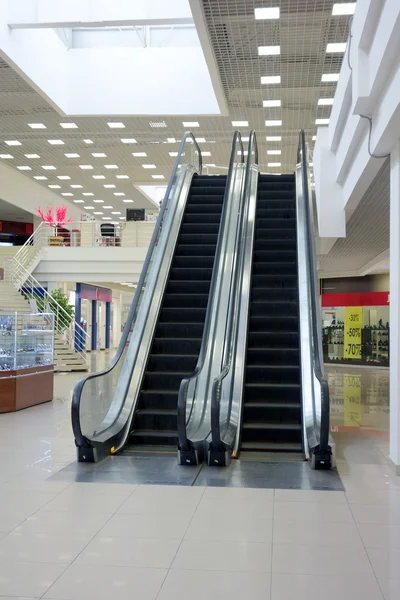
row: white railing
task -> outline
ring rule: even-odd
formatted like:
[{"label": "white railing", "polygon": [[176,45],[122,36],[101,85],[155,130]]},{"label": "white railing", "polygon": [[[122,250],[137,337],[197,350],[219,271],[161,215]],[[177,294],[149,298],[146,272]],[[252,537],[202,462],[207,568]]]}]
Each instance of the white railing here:
[{"label": "white railing", "polygon": [[86,364],[87,360],[86,350],[89,336],[80,325],[75,322],[74,316],[69,314],[41,285],[25,268],[16,258],[10,258],[5,261],[5,281],[9,283],[29,300],[35,302],[36,306],[31,307],[34,312],[54,313],[54,326],[55,336],[64,341],[67,346],[83,359]]}]

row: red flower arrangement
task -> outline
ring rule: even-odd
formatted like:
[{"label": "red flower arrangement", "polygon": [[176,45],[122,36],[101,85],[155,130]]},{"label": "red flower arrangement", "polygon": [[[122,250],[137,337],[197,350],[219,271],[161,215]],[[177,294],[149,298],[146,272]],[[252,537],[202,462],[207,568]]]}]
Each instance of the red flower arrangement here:
[{"label": "red flower arrangement", "polygon": [[54,227],[63,227],[67,223],[72,221],[72,218],[67,218],[68,207],[64,205],[55,208],[55,216],[53,213],[53,209],[48,206],[45,214],[39,206],[36,210],[39,217],[41,218],[42,222],[47,223]]}]

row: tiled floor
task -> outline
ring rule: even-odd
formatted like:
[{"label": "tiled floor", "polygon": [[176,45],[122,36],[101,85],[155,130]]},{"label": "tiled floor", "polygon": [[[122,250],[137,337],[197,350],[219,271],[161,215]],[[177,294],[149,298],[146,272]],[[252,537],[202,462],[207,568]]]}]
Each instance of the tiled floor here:
[{"label": "tiled floor", "polygon": [[398,600],[400,595],[400,478],[393,476],[387,465],[388,431],[388,371],[331,367],[327,370],[332,392],[332,426],[338,453],[338,469],[347,492],[229,487],[142,485],[115,483],[78,483],[52,476],[75,460],[75,450],[71,432],[69,409],[71,393],[77,375],[56,376],[56,400],[52,403],[0,417],[0,599],[117,600],[136,598],[143,600],[241,600],[247,597],[254,600]]}]

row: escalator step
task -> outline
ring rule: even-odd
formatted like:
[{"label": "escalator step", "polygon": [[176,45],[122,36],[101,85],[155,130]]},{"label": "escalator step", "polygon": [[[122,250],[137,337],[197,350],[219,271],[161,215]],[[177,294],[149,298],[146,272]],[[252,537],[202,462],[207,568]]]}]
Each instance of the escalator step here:
[{"label": "escalator step", "polygon": [[178,241],[178,244],[176,248],[175,256],[182,256],[186,257],[191,256],[212,256],[214,260],[216,245],[214,244],[201,244],[183,244]]},{"label": "escalator step", "polygon": [[248,348],[247,355],[247,366],[257,365],[261,366],[267,364],[271,366],[274,365],[299,365],[300,357],[298,348],[280,348],[276,347],[270,348]]},{"label": "escalator step", "polygon": [[279,365],[279,369],[274,365],[252,365],[246,364],[246,383],[256,383],[256,384],[271,383],[280,384],[291,383],[300,384],[300,371],[298,365]]},{"label": "escalator step", "polygon": [[249,331],[252,332],[261,333],[273,331],[286,332],[298,332],[298,318],[297,314],[280,317],[276,315],[271,315],[264,311],[260,310],[260,314],[257,315],[251,314],[250,318]]},{"label": "escalator step", "polygon": [[166,293],[164,297],[163,304],[163,308],[207,308],[208,299],[209,295],[208,294],[193,293],[194,289],[192,286],[192,293],[182,293],[178,294],[174,293]]},{"label": "escalator step", "polygon": [[204,324],[205,317],[206,313],[206,308],[197,308],[167,307],[161,309],[160,320],[161,323],[167,322],[196,323],[200,323]]},{"label": "escalator step", "polygon": [[[200,350],[202,338],[189,338],[183,339],[175,337],[171,338],[163,337],[156,337],[153,343],[152,352],[155,354],[179,354],[180,351],[185,354],[197,356]],[[158,328],[156,331],[156,336],[158,335]]]},{"label": "escalator step", "polygon": [[210,282],[206,280],[199,280],[197,281],[193,280],[181,281],[171,280],[167,285],[166,294],[182,294],[193,293],[193,289],[200,294],[206,294],[208,298]]},{"label": "escalator step", "polygon": [[262,262],[256,260],[253,264],[253,274],[256,275],[292,275],[297,276],[297,264],[295,261],[289,262]]},{"label": "escalator step", "polygon": [[263,287],[257,288],[253,288],[251,294],[251,299],[255,301],[297,301],[298,294],[297,289],[288,287],[279,287],[269,288]]},{"label": "escalator step", "polygon": [[262,345],[267,343],[270,348],[294,348],[298,349],[299,341],[297,331],[292,332],[277,330],[273,331],[264,331],[260,332],[254,331],[249,331],[248,336],[248,347],[249,349],[261,347]]},{"label": "escalator step", "polygon": [[176,446],[178,442],[177,429],[168,431],[166,430],[151,430],[133,429],[130,436],[130,442],[133,444],[140,444],[152,446],[153,445],[163,445]]},{"label": "escalator step", "polygon": [[191,280],[196,281],[203,280],[210,281],[212,276],[212,268],[206,267],[202,268],[196,267],[197,268],[182,267],[176,268],[173,266],[170,272],[170,281],[184,281]]},{"label": "escalator step", "polygon": [[177,340],[192,339],[199,339],[201,340],[203,332],[203,323],[195,323],[173,322],[163,323],[159,322],[157,326],[156,333],[156,338],[173,338]]},{"label": "escalator step", "polygon": [[183,370],[185,372],[192,372],[196,366],[198,355],[172,354],[151,354],[147,366],[147,371],[150,375],[154,372],[163,372],[168,373],[171,371]]},{"label": "escalator step", "polygon": [[300,383],[290,383],[284,382],[282,383],[246,383],[245,386],[246,407],[247,400],[252,403],[257,402],[292,402],[301,403],[301,390]]},{"label": "escalator step", "polygon": [[302,444],[299,442],[295,443],[279,442],[251,442],[247,441],[242,443],[241,451],[246,451],[275,452],[289,452],[298,453],[302,452]]},{"label": "escalator step", "polygon": [[177,392],[166,391],[162,390],[142,390],[141,393],[140,400],[141,410],[154,409],[158,409],[161,405],[165,409],[170,409],[176,411],[177,405]]}]

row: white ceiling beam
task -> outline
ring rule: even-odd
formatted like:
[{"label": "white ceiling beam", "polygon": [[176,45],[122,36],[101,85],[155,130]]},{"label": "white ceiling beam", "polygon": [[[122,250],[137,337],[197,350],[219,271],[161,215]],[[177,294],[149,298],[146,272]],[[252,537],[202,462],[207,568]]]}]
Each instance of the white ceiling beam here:
[{"label": "white ceiling beam", "polygon": [[16,2],[9,2],[8,15],[8,27],[16,29],[99,27],[154,25],[168,25],[193,24],[193,19],[189,5],[188,0],[153,0],[149,2],[145,0],[115,0],[111,2],[107,0],[58,0],[20,0]]}]

